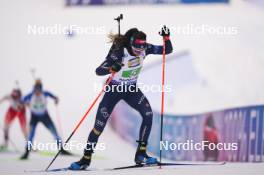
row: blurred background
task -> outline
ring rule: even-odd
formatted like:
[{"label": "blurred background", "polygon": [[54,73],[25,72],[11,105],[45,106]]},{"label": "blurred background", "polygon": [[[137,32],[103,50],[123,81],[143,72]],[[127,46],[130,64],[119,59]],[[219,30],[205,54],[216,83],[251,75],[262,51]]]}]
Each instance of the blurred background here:
[{"label": "blurred background", "polygon": [[[162,45],[162,39],[157,33],[165,23],[170,29],[174,52],[167,57],[168,65],[166,72],[166,84],[173,84],[173,93],[165,93],[165,137],[171,141],[182,141],[188,139],[199,141],[204,139],[207,125],[215,129],[217,138],[221,141],[230,141],[240,142],[247,145],[242,152],[228,153],[220,153],[218,160],[235,161],[263,161],[264,143],[263,125],[264,81],[264,60],[263,56],[264,38],[264,24],[262,20],[264,16],[264,4],[262,0],[137,0],[27,0],[21,1],[9,0],[0,0],[0,19],[1,23],[0,42],[0,98],[9,93],[17,86],[15,82],[19,80],[19,85],[24,96],[32,90],[34,82],[30,72],[35,69],[36,75],[43,81],[44,89],[51,91],[61,99],[57,110],[52,101],[49,102],[49,111],[54,122],[59,126],[56,116],[60,114],[63,135],[64,139],[69,135],[74,127],[98,93],[94,89],[95,84],[101,84],[108,77],[99,77],[95,75],[95,69],[104,59],[111,45],[106,35],[111,32],[117,33],[117,24],[113,19],[122,13],[125,17],[121,22],[121,33],[125,33],[129,28],[136,27],[146,33],[148,42],[158,45]],[[122,103],[117,106],[109,125],[102,137],[101,141],[109,144],[104,157],[106,162],[115,158],[109,152],[115,153],[120,151],[113,142],[124,146],[128,151],[123,154],[128,156],[128,160],[124,160],[132,163],[138,124],[140,117],[133,111],[122,111],[123,105],[127,105]],[[146,68],[140,78],[140,82],[148,84],[154,83],[160,83],[161,72],[160,67],[161,56],[148,56],[144,63]],[[146,94],[154,111],[155,123],[152,130],[151,141],[151,150],[155,155],[159,132],[160,93]],[[77,141],[85,142],[88,134],[93,125],[97,107],[96,105],[74,137]],[[163,154],[169,160],[204,160],[203,152],[197,153],[187,153]],[[10,138],[14,140],[17,147],[23,151],[25,142],[16,119],[11,129]],[[36,139],[43,142],[52,140],[52,137],[43,126],[39,126],[36,135]],[[5,114],[9,104],[5,102],[0,105],[0,123],[2,128]],[[214,120],[214,127],[210,121],[210,115]],[[62,165],[69,165],[70,160]],[[35,167],[41,166],[30,162]],[[27,120],[31,116],[28,111]],[[231,141],[227,135],[232,135]],[[9,158],[4,156],[3,161]],[[47,158],[45,165],[49,162]],[[174,129],[178,127],[180,131]]]}]

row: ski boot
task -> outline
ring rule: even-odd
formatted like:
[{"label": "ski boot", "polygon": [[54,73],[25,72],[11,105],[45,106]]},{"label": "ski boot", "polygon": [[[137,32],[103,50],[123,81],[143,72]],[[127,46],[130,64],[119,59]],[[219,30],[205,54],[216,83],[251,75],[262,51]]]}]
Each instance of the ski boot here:
[{"label": "ski boot", "polygon": [[90,165],[91,159],[92,154],[90,153],[88,154],[86,154],[77,162],[72,163],[69,168],[71,170],[84,170]]},{"label": "ski boot", "polygon": [[158,162],[156,158],[148,156],[146,152],[146,149],[147,143],[142,141],[136,141],[139,143],[137,149],[135,156],[135,160],[134,158],[135,163],[139,165],[144,164],[150,165],[151,164],[157,164]]},{"label": "ski boot", "polygon": [[27,149],[26,149],[24,154],[20,157],[20,160],[24,160],[28,159],[29,153],[30,151]]}]

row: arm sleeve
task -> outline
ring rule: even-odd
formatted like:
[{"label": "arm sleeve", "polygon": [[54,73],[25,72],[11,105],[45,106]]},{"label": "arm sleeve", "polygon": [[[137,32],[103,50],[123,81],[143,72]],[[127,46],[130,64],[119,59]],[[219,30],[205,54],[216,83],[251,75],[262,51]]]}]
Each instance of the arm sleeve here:
[{"label": "arm sleeve", "polygon": [[28,103],[30,100],[32,96],[32,93],[31,93],[27,95],[22,99],[22,103]]},{"label": "arm sleeve", "polygon": [[113,64],[113,61],[109,59],[106,59],[100,66],[96,68],[96,74],[100,76],[103,75],[105,75],[110,74],[109,69]]},{"label": "arm sleeve", "polygon": [[[163,46],[157,45],[148,44],[147,47],[146,53],[147,55],[150,54],[156,54],[161,55],[163,52]],[[165,54],[169,54],[172,53],[173,49],[172,44],[170,40],[166,40],[165,43]]]},{"label": "arm sleeve", "polygon": [[105,60],[100,66],[96,68],[96,74],[100,76],[110,74],[109,70],[112,65],[116,62],[122,60],[122,56],[123,56],[121,49],[115,49],[114,51],[113,46],[112,46]]},{"label": "arm sleeve", "polygon": [[4,102],[3,101],[11,99],[11,96],[9,95],[4,96],[1,100],[0,98],[0,103]]},{"label": "arm sleeve", "polygon": [[46,91],[45,90],[44,95],[47,97],[49,97],[55,100],[58,98],[50,92]]}]

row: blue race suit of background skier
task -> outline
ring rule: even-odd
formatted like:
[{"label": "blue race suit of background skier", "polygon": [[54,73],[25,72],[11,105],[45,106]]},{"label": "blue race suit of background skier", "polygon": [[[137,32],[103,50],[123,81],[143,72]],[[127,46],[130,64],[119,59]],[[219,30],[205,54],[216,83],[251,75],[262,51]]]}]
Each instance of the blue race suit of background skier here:
[{"label": "blue race suit of background skier", "polygon": [[[42,86],[41,80],[37,80],[35,85],[34,86],[33,92],[30,93],[23,98],[23,103],[27,104],[29,106],[31,114],[30,126],[30,130],[29,134],[26,148],[25,152],[21,157],[21,159],[27,159],[29,155],[29,152],[32,148],[30,144],[29,143],[33,144],[33,140],[34,138],[37,125],[39,122],[44,124],[45,127],[51,132],[57,143],[59,147],[61,143],[61,139],[60,136],[59,136],[54,124],[51,119],[47,110],[47,99],[48,97],[52,98],[55,102],[55,104],[58,104],[58,97],[47,91],[43,91]],[[70,153],[61,148],[62,150],[62,154],[66,155],[70,155]]]},{"label": "blue race suit of background skier", "polygon": [[[100,135],[103,131],[110,116],[115,106],[120,100],[124,100],[127,104],[139,112],[142,117],[142,121],[139,133],[138,146],[135,157],[136,164],[152,164],[157,163],[157,159],[147,155],[146,148],[151,129],[153,115],[151,107],[146,97],[136,85],[138,76],[142,68],[145,57],[150,54],[156,54],[161,55],[163,52],[163,46],[158,46],[146,43],[146,35],[142,32],[135,28],[128,30],[124,36],[122,36],[115,40],[105,60],[96,70],[96,75],[106,75],[111,73],[115,73],[113,78],[109,84],[110,90],[106,91],[100,103],[97,111],[95,123],[93,128],[89,135],[86,148],[83,156],[80,161],[71,164],[70,169],[75,170],[86,169],[90,164],[93,149],[97,142]],[[165,25],[160,32],[165,41],[165,53],[168,54],[172,52],[172,45],[169,37],[170,33],[167,27]],[[123,91],[121,92],[117,90],[117,86],[127,86],[128,91]]]}]

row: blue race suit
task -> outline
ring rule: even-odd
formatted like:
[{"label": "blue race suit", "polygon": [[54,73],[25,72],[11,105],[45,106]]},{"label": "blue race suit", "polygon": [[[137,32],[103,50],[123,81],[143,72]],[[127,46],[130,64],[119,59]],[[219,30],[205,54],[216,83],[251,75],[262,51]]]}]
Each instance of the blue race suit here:
[{"label": "blue race suit", "polygon": [[36,127],[39,122],[43,123],[46,128],[51,132],[53,136],[56,140],[58,144],[60,143],[61,139],[58,134],[54,124],[53,123],[51,119],[47,110],[47,97],[49,97],[55,100],[58,98],[51,93],[47,91],[44,91],[38,96],[32,92],[24,97],[23,100],[24,103],[29,104],[30,111],[31,111],[30,130],[29,134],[28,141],[32,143],[35,135]]},{"label": "blue race suit", "polygon": [[[139,141],[147,142],[149,137],[152,125],[152,121],[153,115],[151,107],[146,97],[136,85],[138,76],[142,68],[145,57],[150,54],[154,54],[161,55],[163,52],[163,46],[158,46],[150,44],[147,44],[147,48],[143,54],[139,56],[133,56],[130,48],[123,47],[119,48],[115,48],[113,44],[105,60],[96,70],[96,75],[105,75],[110,74],[109,69],[114,63],[118,62],[123,64],[123,66],[119,72],[115,73],[114,77],[107,87],[111,87],[111,90],[106,91],[99,105],[96,116],[94,127],[90,133],[87,142],[87,146],[85,150],[85,154],[91,152],[98,141],[100,135],[104,129],[108,119],[112,112],[116,104],[121,100],[123,100],[134,109],[139,112],[142,117],[142,121],[139,133]],[[117,92],[117,87],[112,85],[120,85],[129,87],[134,86],[130,89],[136,89],[136,91]],[[168,54],[172,52],[172,45],[169,39],[165,41],[165,53]]]}]

